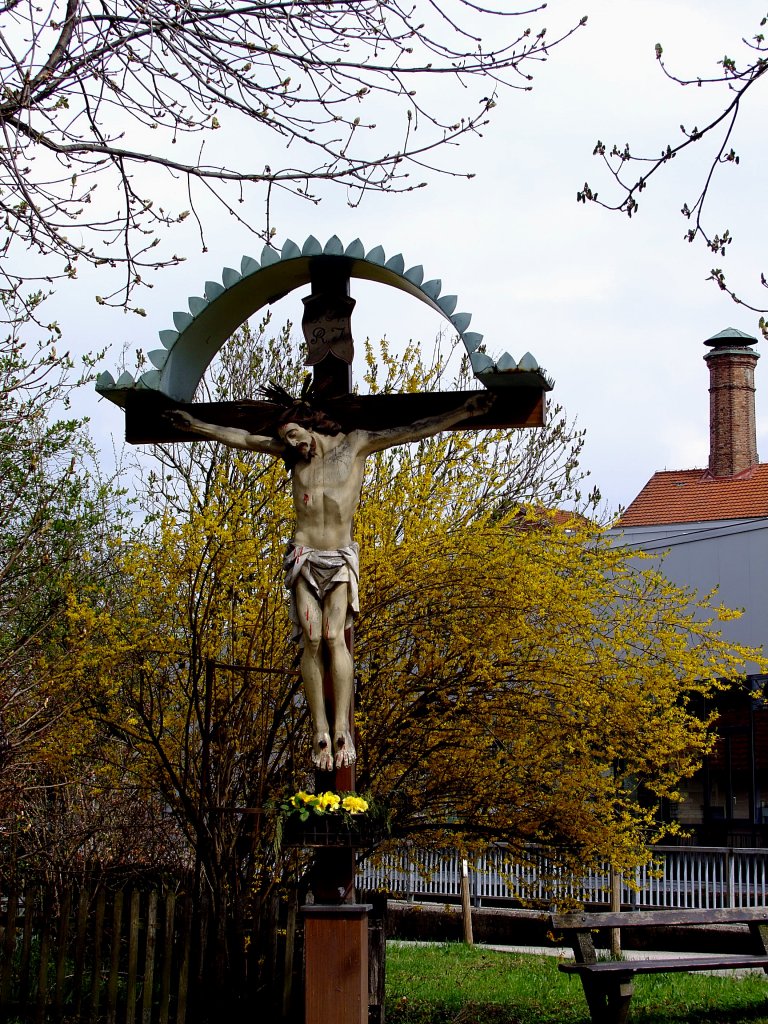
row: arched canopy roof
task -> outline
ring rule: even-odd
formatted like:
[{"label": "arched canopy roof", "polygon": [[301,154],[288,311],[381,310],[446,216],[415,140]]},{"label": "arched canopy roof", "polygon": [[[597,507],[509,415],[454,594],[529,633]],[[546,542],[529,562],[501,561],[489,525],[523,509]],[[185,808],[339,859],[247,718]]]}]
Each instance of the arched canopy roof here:
[{"label": "arched canopy roof", "polygon": [[517,363],[507,352],[495,361],[483,351],[483,335],[468,330],[472,314],[456,312],[457,296],[443,293],[440,279],[424,280],[423,266],[415,265],[406,270],[403,256],[398,254],[388,259],[381,245],[367,251],[359,239],[346,246],[334,235],[324,246],[310,235],[301,247],[288,239],[279,250],[265,245],[259,261],[247,255],[242,258],[239,271],[225,267],[221,282],[206,281],[204,295],[188,298],[188,310],[173,313],[174,329],[160,331],[161,348],[147,353],[154,367],[136,379],[127,371],[115,379],[108,371],[99,375],[96,384],[97,391],[119,405],[124,405],[126,392],[144,388],[159,392],[175,402],[190,402],[211,360],[237,329],[263,307],[310,283],[317,269],[332,269],[351,278],[368,280],[399,289],[426,303],[452,325],[468,352],[475,375],[482,383],[492,387],[528,383],[536,376],[548,391],[552,386],[528,352]]}]

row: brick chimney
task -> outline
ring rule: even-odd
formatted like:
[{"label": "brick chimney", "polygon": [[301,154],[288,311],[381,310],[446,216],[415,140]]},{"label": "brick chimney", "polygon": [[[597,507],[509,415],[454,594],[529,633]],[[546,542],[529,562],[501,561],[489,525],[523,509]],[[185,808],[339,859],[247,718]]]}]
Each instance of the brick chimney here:
[{"label": "brick chimney", "polygon": [[734,476],[757,465],[754,371],[759,355],[750,347],[757,339],[730,327],[704,342],[712,350],[704,357],[710,372],[710,443],[709,472],[715,477],[727,477]]}]

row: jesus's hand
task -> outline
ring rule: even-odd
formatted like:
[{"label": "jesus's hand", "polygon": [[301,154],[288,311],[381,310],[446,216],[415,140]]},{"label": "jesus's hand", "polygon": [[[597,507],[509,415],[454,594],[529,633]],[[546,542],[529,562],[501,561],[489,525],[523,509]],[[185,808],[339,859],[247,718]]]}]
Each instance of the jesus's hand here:
[{"label": "jesus's hand", "polygon": [[165,412],[164,416],[172,425],[178,429],[191,432],[194,428],[194,418],[186,411],[179,409],[173,409]]},{"label": "jesus's hand", "polygon": [[464,403],[464,409],[469,416],[478,416],[487,413],[491,408],[495,401],[495,395],[487,390],[486,392],[475,394]]}]

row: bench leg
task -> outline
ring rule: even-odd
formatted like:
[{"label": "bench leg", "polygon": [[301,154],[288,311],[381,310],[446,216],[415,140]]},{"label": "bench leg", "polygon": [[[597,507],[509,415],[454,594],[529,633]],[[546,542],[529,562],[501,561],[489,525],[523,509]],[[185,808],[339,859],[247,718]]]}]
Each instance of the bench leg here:
[{"label": "bench leg", "polygon": [[596,984],[594,980],[586,976],[582,975],[581,979],[586,1000],[589,1008],[592,1024],[603,1024],[607,1019],[607,1001],[606,994],[602,986]]},{"label": "bench leg", "polygon": [[[749,927],[752,939],[752,952],[763,956],[768,955],[768,925],[764,922],[749,922]],[[768,965],[763,968],[764,974],[768,974]]]},{"label": "bench leg", "polygon": [[608,993],[608,1003],[609,1021],[613,1024],[625,1024],[628,1018],[630,1001],[633,994],[633,982],[631,976],[627,978],[620,978],[611,982]]},{"label": "bench leg", "polygon": [[628,1019],[629,1007],[633,991],[633,983],[631,974],[608,979],[599,979],[582,975],[582,983],[591,1018],[593,1024],[625,1024]]}]

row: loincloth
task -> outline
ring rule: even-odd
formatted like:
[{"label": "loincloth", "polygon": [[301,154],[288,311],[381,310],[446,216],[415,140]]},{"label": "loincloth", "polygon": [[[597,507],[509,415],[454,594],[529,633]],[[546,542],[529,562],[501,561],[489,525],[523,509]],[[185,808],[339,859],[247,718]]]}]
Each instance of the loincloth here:
[{"label": "loincloth", "polygon": [[359,545],[354,542],[346,547],[333,550],[320,550],[290,542],[284,558],[285,583],[290,595],[289,615],[293,627],[291,640],[301,641],[303,634],[297,609],[296,594],[296,583],[300,577],[304,579],[321,606],[328,592],[339,584],[345,583],[347,587],[347,611],[345,628],[351,627],[353,618],[359,611]]}]

